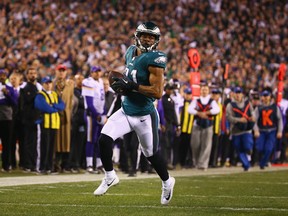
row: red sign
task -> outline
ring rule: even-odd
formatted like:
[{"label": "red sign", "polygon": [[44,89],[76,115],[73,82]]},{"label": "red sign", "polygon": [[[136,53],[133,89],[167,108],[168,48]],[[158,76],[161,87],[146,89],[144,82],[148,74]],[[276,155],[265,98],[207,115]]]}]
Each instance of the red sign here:
[{"label": "red sign", "polygon": [[283,81],[285,76],[286,70],[286,65],[282,63],[279,68],[278,79],[278,81]]},{"label": "red sign", "polygon": [[277,105],[278,103],[278,106],[281,101],[283,96],[284,84],[283,80],[284,80],[286,72],[286,65],[282,63],[279,68],[278,79],[277,94]]},{"label": "red sign", "polygon": [[197,69],[199,67],[200,63],[200,56],[198,51],[196,50],[198,49],[194,49],[192,48],[188,50],[188,54],[189,62],[190,65],[193,69]]},{"label": "red sign", "polygon": [[224,78],[223,76],[224,80],[226,80],[228,79],[229,65],[230,64],[226,64],[225,67]]},{"label": "red sign", "polygon": [[190,75],[190,83],[192,91],[192,95],[198,97],[200,96],[200,73],[198,72],[191,72]]}]

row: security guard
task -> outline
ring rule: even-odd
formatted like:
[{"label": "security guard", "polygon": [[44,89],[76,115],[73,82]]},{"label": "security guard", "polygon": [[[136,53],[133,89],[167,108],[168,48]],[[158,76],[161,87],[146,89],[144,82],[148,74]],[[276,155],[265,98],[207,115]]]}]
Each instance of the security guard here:
[{"label": "security guard", "polygon": [[200,85],[200,98],[196,99],[193,99],[191,103],[188,108],[188,112],[194,116],[194,122],[190,145],[192,150],[193,160],[193,165],[197,168],[201,170],[206,171],[208,167],[209,160],[212,146],[213,126],[213,116],[217,115],[221,111],[215,100],[212,99],[209,93],[210,90],[207,82],[203,81]]},{"label": "security guard", "polygon": [[39,121],[41,125],[41,133],[40,156],[40,168],[39,170],[41,174],[48,174],[52,171],[53,159],[55,140],[56,131],[60,128],[60,117],[58,112],[65,109],[65,105],[61,98],[57,94],[55,91],[52,91],[53,86],[52,81],[48,76],[41,79],[43,90],[38,93],[35,98],[34,104],[36,109],[40,110],[42,114],[42,118]]},{"label": "security guard", "polygon": [[184,91],[184,104],[181,110],[180,115],[181,134],[180,134],[179,155],[179,161],[182,168],[186,168],[184,167],[191,165],[188,163],[192,163],[192,152],[190,146],[190,141],[192,132],[194,115],[188,113],[188,108],[192,100],[192,92],[191,88],[186,88]]}]

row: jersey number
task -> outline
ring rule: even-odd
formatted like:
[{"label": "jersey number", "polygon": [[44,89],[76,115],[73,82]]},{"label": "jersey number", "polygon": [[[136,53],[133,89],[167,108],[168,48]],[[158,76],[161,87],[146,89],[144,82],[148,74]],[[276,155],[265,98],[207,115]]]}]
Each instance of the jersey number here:
[{"label": "jersey number", "polygon": [[100,89],[100,100],[103,101],[105,100],[105,94],[104,89]]},{"label": "jersey number", "polygon": [[[137,77],[136,79],[137,75],[137,70],[132,70],[130,74],[131,74],[132,78],[132,79],[136,84],[137,82]],[[129,69],[127,68],[126,68],[125,74],[127,77],[129,73]]]}]

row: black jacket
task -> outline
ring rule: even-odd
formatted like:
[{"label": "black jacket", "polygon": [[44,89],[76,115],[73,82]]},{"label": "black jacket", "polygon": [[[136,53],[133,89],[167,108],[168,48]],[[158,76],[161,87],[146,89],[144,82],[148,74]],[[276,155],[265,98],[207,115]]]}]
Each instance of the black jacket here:
[{"label": "black jacket", "polygon": [[35,124],[35,121],[40,118],[40,111],[35,108],[34,105],[34,100],[38,92],[37,86],[32,83],[28,82],[27,82],[26,86],[22,89],[20,89],[19,104],[19,114],[23,124],[27,125],[31,125]]},{"label": "black jacket", "polygon": [[164,94],[162,97],[162,103],[164,111],[164,115],[166,123],[167,124],[171,124],[175,126],[177,126],[179,125],[175,109],[175,104],[172,98],[168,94]]},{"label": "black jacket", "polygon": [[75,87],[74,90],[74,94],[76,98],[77,96],[78,102],[77,110],[75,114],[74,116],[73,114],[72,120],[72,124],[77,127],[82,126],[86,124],[85,121],[85,112],[84,97],[82,95],[82,90],[78,88]]}]

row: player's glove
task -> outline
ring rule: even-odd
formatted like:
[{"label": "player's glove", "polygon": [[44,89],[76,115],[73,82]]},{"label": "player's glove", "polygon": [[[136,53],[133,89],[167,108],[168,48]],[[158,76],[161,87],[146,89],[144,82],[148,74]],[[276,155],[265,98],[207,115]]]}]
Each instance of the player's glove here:
[{"label": "player's glove", "polygon": [[112,89],[116,92],[120,92],[118,91],[120,90],[124,92],[128,92],[134,90],[138,91],[137,90],[139,89],[139,84],[138,84],[131,80],[126,76],[123,76],[123,78],[113,77],[113,79],[115,82],[111,85]]}]

